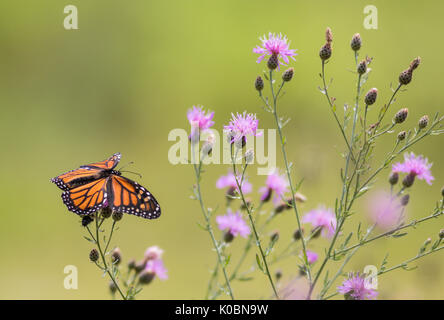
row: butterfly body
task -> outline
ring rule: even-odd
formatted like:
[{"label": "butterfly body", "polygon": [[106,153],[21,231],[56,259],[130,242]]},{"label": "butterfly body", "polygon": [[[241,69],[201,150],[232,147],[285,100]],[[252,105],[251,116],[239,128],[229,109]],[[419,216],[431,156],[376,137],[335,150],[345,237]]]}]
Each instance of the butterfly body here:
[{"label": "butterfly body", "polygon": [[62,200],[69,210],[82,216],[88,215],[93,213],[104,207],[109,207],[114,211],[131,214],[145,218],[152,219],[158,218],[161,212],[159,204],[149,191],[137,183],[121,175],[121,172],[115,169],[121,158],[120,153],[116,153],[108,159],[103,161],[82,166],[77,169],[60,175],[50,180],[65,192],[62,193]]}]

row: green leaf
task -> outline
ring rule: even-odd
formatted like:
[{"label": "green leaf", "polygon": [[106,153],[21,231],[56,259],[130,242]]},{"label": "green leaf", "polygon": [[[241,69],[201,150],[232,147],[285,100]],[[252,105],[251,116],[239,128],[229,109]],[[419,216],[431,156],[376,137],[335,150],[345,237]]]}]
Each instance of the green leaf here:
[{"label": "green leaf", "polygon": [[259,268],[263,273],[264,271],[263,266],[261,261],[257,253],[256,256],[256,261]]}]

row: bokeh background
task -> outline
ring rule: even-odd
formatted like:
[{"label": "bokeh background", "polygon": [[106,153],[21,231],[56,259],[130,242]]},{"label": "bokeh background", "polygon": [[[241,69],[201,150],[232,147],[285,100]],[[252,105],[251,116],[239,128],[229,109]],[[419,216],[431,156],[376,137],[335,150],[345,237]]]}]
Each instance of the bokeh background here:
[{"label": "bokeh background", "polygon": [[[265,66],[256,64],[252,48],[259,43],[258,37],[270,31],[286,33],[298,52],[294,78],[281,101],[281,112],[293,119],[286,129],[290,159],[294,162],[297,177],[305,179],[301,190],[310,200],[300,209],[304,212],[322,203],[332,207],[339,193],[342,141],[322,95],[318,92],[320,65],[318,50],[323,43],[325,27],[330,26],[334,34],[334,52],[327,72],[334,80],[330,90],[340,105],[353,102],[355,76],[350,71],[355,63],[348,43],[355,32],[361,33],[364,42],[360,53],[374,57],[371,77],[366,86],[379,88],[379,105],[390,97],[390,83],[396,84],[398,74],[419,54],[423,61],[407,91],[400,94],[390,114],[404,106],[411,110],[405,127],[413,127],[421,115],[443,111],[442,80],[442,3],[438,1],[365,1],[141,1],[54,1],[6,1],[0,2],[0,144],[1,148],[0,299],[108,299],[107,281],[88,259],[90,244],[82,238],[85,233],[76,215],[67,211],[60,198],[60,190],[49,182],[50,178],[85,163],[101,160],[116,152],[123,153],[122,163],[136,161],[129,169],[140,172],[144,178],[133,177],[152,191],[162,205],[163,214],[159,220],[150,221],[130,216],[124,217],[115,238],[125,258],[141,258],[146,247],[157,244],[165,250],[165,263],[169,271],[169,281],[156,280],[142,292],[139,299],[198,299],[203,297],[215,258],[208,235],[195,224],[202,220],[198,204],[189,198],[194,177],[192,167],[185,165],[172,166],[168,160],[168,132],[174,128],[188,128],[185,111],[196,103],[215,111],[216,128],[221,129],[234,111],[256,112],[262,128],[273,127],[272,117],[261,109],[253,83]],[[418,262],[414,272],[396,271],[379,278],[380,298],[443,298],[444,272],[442,266],[443,255],[438,253]],[[386,253],[390,252],[389,265],[396,264],[414,255],[427,237],[435,237],[444,224],[442,218],[427,223],[398,240],[384,239],[361,250],[346,270],[361,270],[367,264],[379,265]],[[444,179],[443,136],[435,136],[415,146],[414,151],[425,155],[434,163],[432,171],[436,179],[432,187],[420,182],[415,184],[408,214],[411,219],[427,215],[439,198]],[[208,206],[224,208],[224,192],[215,188],[215,180],[227,171],[226,164],[206,167],[202,191]],[[235,295],[245,299],[267,297],[271,294],[265,278],[256,272],[254,281],[233,283]],[[270,230],[280,230],[281,249],[296,227],[293,214],[287,213],[275,220]],[[64,5],[76,4],[79,14],[79,30],[66,31],[63,27]],[[65,290],[63,267],[74,264],[79,270],[79,290]],[[378,8],[378,30],[365,30],[363,8],[370,3]],[[278,266],[284,273],[282,286],[297,274],[296,259],[292,257]],[[345,230],[355,230],[357,221],[365,221],[365,201],[359,201],[354,221]],[[392,145],[393,135],[382,141],[374,162],[378,162]],[[239,256],[245,240],[237,240],[230,248],[233,262]],[[251,170],[250,177],[256,192],[266,179]],[[384,171],[375,187],[385,188],[388,171]],[[322,253],[323,244],[321,240],[312,247]],[[245,267],[254,262],[252,255]],[[278,165],[283,166],[279,154]]]}]

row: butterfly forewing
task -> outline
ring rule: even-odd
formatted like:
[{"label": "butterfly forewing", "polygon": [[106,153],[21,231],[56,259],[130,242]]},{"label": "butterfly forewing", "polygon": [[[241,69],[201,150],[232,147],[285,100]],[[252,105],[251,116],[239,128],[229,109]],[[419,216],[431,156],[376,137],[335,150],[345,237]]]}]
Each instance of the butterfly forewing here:
[{"label": "butterfly forewing", "polygon": [[151,193],[137,183],[127,178],[119,176],[112,175],[108,183],[110,191],[112,189],[112,198],[111,202],[113,211],[131,214],[149,219],[155,219],[159,217],[161,213],[160,207],[158,203]]},{"label": "butterfly forewing", "polygon": [[121,153],[116,153],[107,159],[102,161],[81,166],[81,168],[98,168],[104,170],[109,170],[113,169],[117,166],[120,161],[121,157]]}]

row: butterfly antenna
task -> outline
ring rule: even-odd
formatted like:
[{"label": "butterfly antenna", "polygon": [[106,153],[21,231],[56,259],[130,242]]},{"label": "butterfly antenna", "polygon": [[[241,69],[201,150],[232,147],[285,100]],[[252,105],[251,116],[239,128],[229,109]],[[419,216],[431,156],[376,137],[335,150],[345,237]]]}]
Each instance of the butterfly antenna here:
[{"label": "butterfly antenna", "polygon": [[124,171],[120,170],[120,172],[126,172],[134,174],[140,177],[141,179],[142,177],[143,176],[139,173],[131,171]]},{"label": "butterfly antenna", "polygon": [[121,170],[128,166],[134,164],[134,162],[132,161],[130,162],[129,162],[122,166],[119,170],[119,171],[123,171]]}]

